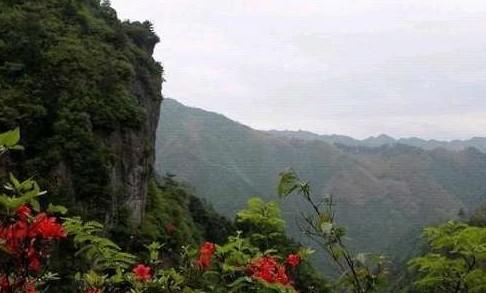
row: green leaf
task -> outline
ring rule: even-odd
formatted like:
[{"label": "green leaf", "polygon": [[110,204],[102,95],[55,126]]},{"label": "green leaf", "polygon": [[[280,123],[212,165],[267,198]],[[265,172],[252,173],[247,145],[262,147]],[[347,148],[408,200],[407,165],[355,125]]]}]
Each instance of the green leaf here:
[{"label": "green leaf", "polygon": [[299,255],[301,259],[306,260],[313,254],[315,253],[315,250],[305,247],[303,247],[299,249],[298,254]]},{"label": "green leaf", "polygon": [[16,177],[15,179],[15,176],[11,173],[9,173],[10,182],[11,182],[16,190],[19,189],[20,185],[20,183]]},{"label": "green leaf", "polygon": [[38,212],[40,211],[40,205],[38,201],[34,199],[33,199],[29,202],[33,209]]},{"label": "green leaf", "polygon": [[325,234],[329,234],[331,233],[333,228],[333,224],[328,222],[324,222],[320,224],[321,233],[322,231]]},{"label": "green leaf", "polygon": [[15,145],[11,147],[9,147],[9,149],[14,150],[25,150],[25,148],[23,146],[19,145]]},{"label": "green leaf", "polygon": [[231,288],[237,287],[240,288],[238,287],[244,284],[242,283],[252,283],[252,279],[246,276],[245,277],[241,277],[237,279],[232,283],[227,286]]},{"label": "green leaf", "polygon": [[281,197],[285,197],[289,195],[293,192],[298,188],[300,183],[297,176],[293,170],[292,169],[288,169],[280,173],[280,180],[278,186],[278,195]]},{"label": "green leaf", "polygon": [[0,144],[9,148],[14,147],[19,142],[20,138],[20,132],[19,128],[16,128],[16,129],[0,134]]},{"label": "green leaf", "polygon": [[59,205],[54,205],[50,203],[47,209],[48,212],[51,213],[56,213],[64,215],[65,214],[69,211],[68,210],[66,207]]}]

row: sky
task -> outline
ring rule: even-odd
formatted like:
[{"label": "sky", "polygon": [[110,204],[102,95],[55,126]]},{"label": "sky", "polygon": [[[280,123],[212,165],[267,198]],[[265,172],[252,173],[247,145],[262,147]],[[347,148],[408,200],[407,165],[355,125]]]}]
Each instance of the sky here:
[{"label": "sky", "polygon": [[464,139],[476,136],[486,136],[486,1],[482,0],[203,0],[111,0],[121,19],[150,20],[161,40],[153,56],[165,67],[163,94],[187,105],[219,113],[256,129],[272,129],[307,130],[322,134],[342,134],[363,138],[384,133],[396,137],[416,136],[439,139]]}]

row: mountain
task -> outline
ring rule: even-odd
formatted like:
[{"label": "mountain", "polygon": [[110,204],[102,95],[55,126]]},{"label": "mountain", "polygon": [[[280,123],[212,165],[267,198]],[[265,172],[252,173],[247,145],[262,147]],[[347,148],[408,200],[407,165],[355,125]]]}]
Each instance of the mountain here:
[{"label": "mountain", "polygon": [[[315,194],[333,194],[337,204],[337,220],[349,227],[350,244],[365,251],[384,251],[394,257],[399,255],[403,257],[411,250],[422,226],[453,218],[463,209],[467,212],[486,199],[486,155],[473,147],[455,152],[444,149],[427,150],[402,144],[388,144],[375,148],[328,143],[318,139],[292,139],[252,129],[218,114],[184,106],[173,99],[166,99],[162,106],[156,144],[156,170],[161,173],[170,173],[191,184],[201,196],[208,200],[217,211],[229,216],[242,207],[250,196],[259,195],[266,199],[277,199],[276,188],[279,172],[290,166],[302,177],[309,180]],[[290,199],[283,202],[283,209],[291,235],[298,239],[304,240],[296,222],[300,212],[307,210],[298,199]],[[372,141],[379,145],[389,137],[379,137]],[[312,133],[298,132],[299,137],[314,137]],[[335,136],[343,141],[348,138]]]},{"label": "mountain", "polygon": [[41,186],[48,189],[51,201],[68,206],[72,212],[101,220],[111,226],[122,220],[128,220],[118,216],[128,214],[130,223],[139,224],[144,214],[154,158],[155,130],[158,124],[161,97],[162,66],[151,57],[154,47],[159,41],[149,22],[121,22],[107,1],[88,0],[84,1],[45,0],[41,1],[0,1],[0,26],[2,31],[0,45],[0,132],[20,126],[22,133],[22,143],[27,149],[16,160],[15,172],[18,176],[39,178]]},{"label": "mountain", "polygon": [[483,152],[486,152],[486,137],[474,137],[468,140],[453,140],[449,141],[429,140],[425,140],[417,137],[403,138],[396,139],[387,135],[372,136],[362,140],[355,139],[349,136],[337,135],[321,135],[306,131],[301,130],[297,131],[282,130],[270,130],[269,133],[277,137],[281,137],[304,140],[317,140],[335,144],[342,144],[350,146],[356,146],[377,147],[392,144],[403,144],[417,147],[428,150],[432,150],[438,148],[444,148],[448,150],[457,151],[463,150],[470,147],[474,147]]}]

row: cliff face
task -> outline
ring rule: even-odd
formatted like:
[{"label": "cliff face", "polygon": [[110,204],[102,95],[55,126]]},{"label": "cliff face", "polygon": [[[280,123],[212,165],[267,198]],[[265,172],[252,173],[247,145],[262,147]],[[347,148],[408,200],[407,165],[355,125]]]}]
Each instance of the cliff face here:
[{"label": "cliff face", "polygon": [[14,167],[18,176],[34,176],[51,194],[50,201],[68,206],[72,212],[100,220],[113,227],[119,224],[136,225],[141,223],[146,205],[148,184],[153,169],[155,136],[161,100],[162,67],[151,56],[158,39],[148,22],[121,22],[112,8],[95,0],[47,0],[43,1],[20,1],[15,4],[5,1],[0,3],[0,131],[20,125],[22,132],[22,144],[28,149],[15,160],[19,164]]},{"label": "cliff face", "polygon": [[[139,66],[135,80],[133,83],[133,90],[138,101],[145,111],[146,114],[140,129],[121,128],[112,132],[106,140],[106,144],[110,146],[111,152],[118,158],[111,167],[110,174],[110,178],[112,193],[112,203],[111,212],[116,216],[121,207],[125,207],[130,211],[132,223],[136,225],[140,224],[143,218],[147,200],[148,183],[151,178],[155,159],[154,149],[156,129],[159,121],[160,103],[162,99],[161,94],[161,85],[162,81],[160,75],[151,75],[143,66]],[[122,197],[118,198],[121,190]],[[110,219],[116,219],[114,216]]]}]

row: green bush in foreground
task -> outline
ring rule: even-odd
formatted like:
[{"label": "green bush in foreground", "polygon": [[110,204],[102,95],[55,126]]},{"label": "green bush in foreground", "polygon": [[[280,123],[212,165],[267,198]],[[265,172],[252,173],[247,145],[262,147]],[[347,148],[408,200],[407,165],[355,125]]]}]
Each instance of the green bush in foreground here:
[{"label": "green bush in foreground", "polygon": [[480,227],[476,227],[463,223],[452,221],[436,227],[425,228],[424,237],[430,247],[430,251],[423,256],[412,259],[409,263],[410,267],[418,272],[418,278],[413,284],[420,290],[431,292],[486,292],[486,228]]}]

